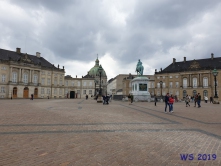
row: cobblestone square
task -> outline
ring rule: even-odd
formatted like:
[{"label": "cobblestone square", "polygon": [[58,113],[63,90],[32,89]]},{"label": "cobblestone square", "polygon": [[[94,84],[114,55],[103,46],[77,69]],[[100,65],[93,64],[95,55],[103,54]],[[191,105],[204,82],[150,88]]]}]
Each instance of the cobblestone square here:
[{"label": "cobblestone square", "polygon": [[190,107],[186,107],[184,103],[174,103],[174,113],[164,113],[164,103],[158,103],[155,107],[153,102],[149,103],[145,102],[138,102],[131,104],[127,102],[117,101],[113,101],[108,105],[97,104],[95,100],[73,99],[35,99],[33,100],[23,99],[11,100],[0,100],[1,107],[0,112],[0,165],[5,166],[29,166],[33,165],[42,166],[111,166],[119,166],[123,165],[140,166],[148,165],[153,166],[166,166],[181,165],[200,166],[221,165],[221,106],[208,103],[203,103],[201,108],[194,107],[193,103],[190,103]]}]

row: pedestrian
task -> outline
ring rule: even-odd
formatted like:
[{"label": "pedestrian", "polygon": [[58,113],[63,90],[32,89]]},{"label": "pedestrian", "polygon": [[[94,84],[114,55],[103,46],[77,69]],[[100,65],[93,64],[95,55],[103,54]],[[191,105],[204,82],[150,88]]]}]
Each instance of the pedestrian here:
[{"label": "pedestrian", "polygon": [[189,96],[187,95],[186,95],[185,99],[186,105],[186,107],[188,107],[188,104],[190,108],[190,104],[189,104],[190,100]]},{"label": "pedestrian", "polygon": [[155,105],[156,107],[157,98],[155,93],[154,97]]},{"label": "pedestrian", "polygon": [[167,93],[165,97],[165,113],[167,113],[167,106],[169,106],[169,93]]},{"label": "pedestrian", "polygon": [[194,97],[194,103],[195,103],[194,107],[196,107],[196,104],[198,100],[198,96],[197,93]]},{"label": "pedestrian", "polygon": [[88,99],[88,95],[86,93],[86,101]]},{"label": "pedestrian", "polygon": [[131,105],[133,102],[133,98],[134,98],[133,94],[131,94]]},{"label": "pedestrian", "polygon": [[208,99],[208,97],[206,96],[204,96],[205,103],[207,103]]},{"label": "pedestrian", "polygon": [[198,108],[202,106],[200,104],[201,100],[201,96],[199,92],[198,94],[198,98],[197,102],[198,104]]},{"label": "pedestrian", "polygon": [[102,98],[103,96],[103,106],[105,104],[106,100],[106,96],[103,95]]},{"label": "pedestrian", "polygon": [[131,101],[131,94],[129,94],[128,97],[129,105]]},{"label": "pedestrian", "polygon": [[213,104],[213,97],[211,95],[210,100],[210,104],[212,102]]},{"label": "pedestrian", "polygon": [[171,113],[172,112],[173,114],[173,108],[174,98],[172,94],[169,98],[169,112]]}]

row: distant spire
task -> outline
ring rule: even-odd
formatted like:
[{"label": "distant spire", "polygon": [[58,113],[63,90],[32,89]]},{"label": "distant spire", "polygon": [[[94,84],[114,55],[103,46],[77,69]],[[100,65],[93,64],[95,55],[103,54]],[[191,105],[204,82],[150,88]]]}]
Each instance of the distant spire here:
[{"label": "distant spire", "polygon": [[98,58],[98,53],[97,55],[97,60]]}]

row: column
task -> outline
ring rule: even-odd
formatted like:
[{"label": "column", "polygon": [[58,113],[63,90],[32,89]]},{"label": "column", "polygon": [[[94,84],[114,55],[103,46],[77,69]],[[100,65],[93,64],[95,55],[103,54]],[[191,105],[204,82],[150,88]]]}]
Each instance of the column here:
[{"label": "column", "polygon": [[191,86],[191,82],[190,75],[189,73],[189,86]]},{"label": "column", "polygon": [[9,78],[10,83],[12,80],[12,67],[10,67]]},{"label": "column", "polygon": [[193,88],[193,84],[192,81],[193,83],[192,79],[192,75],[190,73],[189,77],[190,81],[189,79],[189,86],[192,86]]},{"label": "column", "polygon": [[33,82],[32,81],[31,77],[32,79],[32,70],[30,68],[29,75],[29,83]]},{"label": "column", "polygon": [[21,68],[19,68],[19,73],[18,77],[19,75],[19,80],[17,81],[21,82]]},{"label": "column", "polygon": [[38,82],[40,85],[41,81],[41,71],[40,69],[39,74]]},{"label": "column", "polygon": [[211,80],[210,73],[207,74],[209,74],[208,81],[208,88],[211,84]]},{"label": "column", "polygon": [[21,71],[22,75],[21,73],[21,82],[23,82],[23,78],[24,70],[23,68]]}]

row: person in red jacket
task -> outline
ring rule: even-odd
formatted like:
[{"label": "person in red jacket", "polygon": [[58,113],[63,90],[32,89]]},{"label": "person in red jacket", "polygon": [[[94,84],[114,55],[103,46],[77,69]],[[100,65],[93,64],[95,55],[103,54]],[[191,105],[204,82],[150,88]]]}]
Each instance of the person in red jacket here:
[{"label": "person in red jacket", "polygon": [[169,98],[169,112],[173,112],[173,108],[174,98],[172,94]]}]

